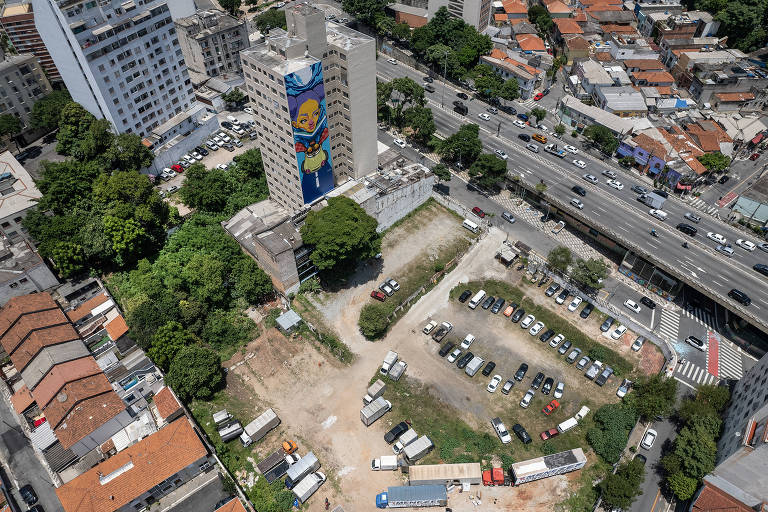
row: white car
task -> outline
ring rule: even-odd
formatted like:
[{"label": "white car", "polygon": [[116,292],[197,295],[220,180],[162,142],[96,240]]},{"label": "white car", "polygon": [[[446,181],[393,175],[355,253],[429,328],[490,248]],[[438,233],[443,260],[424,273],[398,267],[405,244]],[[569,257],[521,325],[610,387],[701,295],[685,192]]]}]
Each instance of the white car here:
[{"label": "white car", "polygon": [[544,326],[543,322],[539,321],[530,328],[529,333],[532,337],[537,335],[543,330]]},{"label": "white car", "polygon": [[628,299],[623,303],[626,308],[627,308],[638,314],[642,311],[639,305],[634,301],[630,299]]},{"label": "white car", "polygon": [[576,154],[578,153],[578,149],[573,146],[569,145],[566,145],[562,148],[565,149],[567,151],[572,154]]},{"label": "white car", "polygon": [[560,381],[559,381],[556,386],[553,393],[553,398],[558,399],[562,398],[564,391],[564,386],[565,386],[564,382]]},{"label": "white car", "polygon": [[583,177],[583,179],[594,184],[597,184],[598,182],[597,178],[593,175],[589,174],[584,174]]},{"label": "white car", "polygon": [[750,252],[755,250],[756,249],[756,245],[752,242],[747,240],[741,239],[737,239],[735,243],[739,246],[746,250],[750,251]]},{"label": "white car", "polygon": [[535,320],[535,316],[528,314],[523,320],[520,324],[521,328],[525,329],[529,327]]},{"label": "white car", "polygon": [[570,202],[570,204],[579,209],[583,209],[584,205],[583,204],[580,200],[576,198],[572,198]]},{"label": "white car", "polygon": [[232,131],[241,136],[245,134],[245,132],[241,127],[237,126],[233,126]]},{"label": "white car", "polygon": [[561,334],[557,334],[549,343],[550,346],[554,348],[558,346],[565,338],[565,336]]},{"label": "white car", "polygon": [[398,64],[397,60],[393,58],[389,58],[388,60],[387,58],[387,62],[393,65],[397,65]]},{"label": "white car", "polygon": [[490,120],[490,116],[488,113],[482,112],[478,114],[478,117],[484,120],[488,121]]},{"label": "white car", "polygon": [[573,312],[577,309],[582,302],[583,300],[580,296],[576,296],[571,302],[568,307],[568,311]]},{"label": "white car", "polygon": [[525,129],[526,126],[525,123],[518,119],[517,118],[514,122],[513,120],[513,125],[519,128],[524,129]]},{"label": "white car", "polygon": [[512,439],[506,428],[502,422],[497,418],[492,420],[492,424],[498,436],[503,444],[507,444],[511,442]]},{"label": "white car", "polygon": [[627,330],[627,326],[621,325],[615,329],[611,334],[611,338],[615,340],[616,340],[620,339]]},{"label": "white car", "polygon": [[727,241],[725,237],[717,233],[711,232],[707,232],[707,238],[708,238],[722,245],[725,245]]},{"label": "white car", "polygon": [[449,363],[454,363],[459,356],[460,356],[462,352],[461,349],[456,348],[450,355],[449,355],[447,359]]},{"label": "white car", "polygon": [[602,175],[603,175],[611,179],[615,179],[617,176],[615,172],[611,170],[607,169],[602,171]]},{"label": "white car", "polygon": [[501,158],[505,160],[509,159],[508,158],[508,156],[503,150],[497,149],[496,151],[495,149],[495,154]]},{"label": "white car", "polygon": [[467,334],[463,341],[461,342],[460,347],[463,351],[469,348],[475,340],[476,338],[475,336],[471,334]]},{"label": "white car", "polygon": [[521,400],[520,403],[520,407],[524,408],[528,408],[530,404],[532,399],[535,395],[535,391],[531,389],[529,389],[525,394]]},{"label": "white car", "polygon": [[607,181],[608,185],[617,190],[622,190],[625,186],[620,182],[616,180],[611,179]]},{"label": "white car", "polygon": [[487,387],[487,391],[490,393],[494,393],[502,380],[501,376],[497,374],[493,376]]},{"label": "white car", "polygon": [[393,143],[397,146],[401,148],[405,148],[406,146],[406,142],[403,140],[398,138],[393,141]]},{"label": "white car", "polygon": [[243,110],[247,113],[253,115],[255,113],[253,109],[250,107],[245,107]]},{"label": "white car", "polygon": [[616,394],[619,398],[623,398],[627,393],[632,382],[627,379],[624,379],[618,389]]},{"label": "white car", "polygon": [[228,165],[224,163],[216,165],[218,166],[215,167],[220,170],[226,170],[228,169]]},{"label": "white car", "polygon": [[650,450],[652,447],[657,437],[657,432],[653,429],[649,429],[644,436],[641,443],[641,447]]},{"label": "white car", "polygon": [[195,151],[194,151],[189,154],[194,158],[194,159],[198,161],[202,160],[202,155]]},{"label": "white car", "polygon": [[657,209],[652,209],[648,211],[650,215],[662,221],[664,221],[667,217],[667,213],[661,210]]},{"label": "white car", "polygon": [[220,132],[217,134],[222,141],[227,142],[231,142],[231,138],[223,132]]},{"label": "white car", "polygon": [[575,159],[572,162],[574,165],[582,169],[584,169],[586,168],[586,164],[584,161]]},{"label": "white car", "polygon": [[206,145],[210,150],[215,151],[219,149],[218,144],[213,140],[208,140],[206,143]]},{"label": "white car", "polygon": [[239,125],[240,121],[236,118],[234,116],[228,115],[226,118],[229,122],[235,125]]},{"label": "white car", "polygon": [[433,320],[426,324],[423,329],[423,333],[426,334],[430,334],[435,327],[437,326],[437,322]]}]

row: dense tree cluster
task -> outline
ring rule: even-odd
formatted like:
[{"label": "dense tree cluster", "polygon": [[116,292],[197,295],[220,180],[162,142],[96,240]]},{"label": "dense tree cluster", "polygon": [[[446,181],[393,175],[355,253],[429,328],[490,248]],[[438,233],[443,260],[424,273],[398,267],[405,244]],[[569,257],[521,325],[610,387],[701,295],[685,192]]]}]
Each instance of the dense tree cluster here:
[{"label": "dense tree cluster", "polygon": [[645,468],[643,463],[637,459],[633,459],[621,465],[616,472],[608,475],[600,482],[599,487],[602,493],[602,498],[606,509],[613,509],[628,510],[637,496],[642,493],[640,486],[644,480],[645,474]]},{"label": "dense tree cluster", "polygon": [[586,260],[579,258],[575,262],[574,266],[571,272],[571,276],[574,280],[583,285],[593,289],[599,289],[603,287],[602,283],[608,273],[608,267],[602,259],[590,258]]},{"label": "dense tree cluster", "polygon": [[607,155],[612,155],[618,147],[619,141],[609,129],[600,125],[591,125],[584,129],[583,133],[586,138],[590,140]]},{"label": "dense tree cluster", "polygon": [[459,127],[458,131],[445,139],[436,143],[436,152],[446,161],[450,163],[459,163],[465,168],[471,166],[482,152],[482,143],[479,138],[479,126],[476,124],[464,124]]},{"label": "dense tree cluster", "polygon": [[33,128],[48,131],[52,131],[58,128],[61,114],[64,107],[71,102],[71,97],[65,89],[64,91],[54,91],[37,101],[33,106],[30,116],[30,123]]},{"label": "dense tree cluster", "polygon": [[507,170],[507,161],[494,154],[486,154],[479,155],[477,159],[473,162],[468,171],[469,176],[479,185],[484,188],[489,189],[496,187],[498,183],[503,182],[506,176]]},{"label": "dense tree cluster", "polygon": [[610,463],[617,463],[627,443],[630,430],[635,424],[637,417],[633,408],[627,405],[618,403],[606,405],[597,410],[594,417],[595,426],[587,431],[587,440],[597,454]]},{"label": "dense tree cluster", "polygon": [[377,82],[377,106],[378,118],[401,129],[408,127],[412,138],[420,143],[425,144],[431,140],[436,129],[431,109],[426,106],[426,99],[423,87],[410,78],[405,77],[386,82]]},{"label": "dense tree cluster", "polygon": [[625,402],[631,404],[642,418],[646,420],[651,420],[658,416],[666,416],[671,412],[674,405],[677,388],[677,381],[665,378],[657,374],[650,377],[641,377],[634,385],[634,392],[629,394],[625,398]]},{"label": "dense tree cluster", "polygon": [[718,37],[728,36],[728,46],[739,49],[745,52],[751,52],[764,47],[768,44],[768,0],[696,0],[695,5],[696,9],[706,11],[712,14],[721,24],[717,33]]}]

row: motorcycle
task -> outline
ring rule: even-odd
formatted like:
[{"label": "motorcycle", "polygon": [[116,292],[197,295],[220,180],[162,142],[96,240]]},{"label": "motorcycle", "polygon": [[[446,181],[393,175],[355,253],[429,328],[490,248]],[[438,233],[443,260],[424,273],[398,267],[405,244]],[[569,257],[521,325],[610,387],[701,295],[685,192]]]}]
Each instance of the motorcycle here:
[{"label": "motorcycle", "polygon": [[687,242],[683,242],[682,247],[684,248],[688,248],[688,246]]},{"label": "motorcycle", "polygon": [[657,237],[658,239],[658,235],[655,229],[652,229],[650,232],[650,233],[653,237]]}]

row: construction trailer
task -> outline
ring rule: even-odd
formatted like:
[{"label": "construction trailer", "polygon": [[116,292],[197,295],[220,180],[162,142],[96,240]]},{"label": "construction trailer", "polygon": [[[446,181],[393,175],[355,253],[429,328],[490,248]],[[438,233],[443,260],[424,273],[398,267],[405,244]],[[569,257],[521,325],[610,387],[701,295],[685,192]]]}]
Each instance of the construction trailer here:
[{"label": "construction trailer", "polygon": [[476,485],[482,483],[482,472],[480,463],[459,463],[457,464],[444,464],[420,465],[410,466],[408,470],[409,478],[409,485],[454,485],[469,484]]},{"label": "construction trailer", "polygon": [[570,472],[583,468],[586,463],[586,458],[581,448],[574,449],[513,464],[509,470],[513,485],[516,485]]},{"label": "construction trailer", "polygon": [[376,495],[376,508],[403,508],[445,506],[447,505],[447,490],[445,486],[441,485],[421,485],[417,486],[400,486],[388,487],[387,491]]}]

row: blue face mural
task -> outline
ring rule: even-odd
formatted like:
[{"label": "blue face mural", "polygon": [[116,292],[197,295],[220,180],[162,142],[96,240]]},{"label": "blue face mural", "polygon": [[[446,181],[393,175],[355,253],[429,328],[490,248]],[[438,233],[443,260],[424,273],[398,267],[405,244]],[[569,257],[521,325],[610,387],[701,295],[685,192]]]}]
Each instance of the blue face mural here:
[{"label": "blue face mural", "polygon": [[300,175],[304,204],[310,203],[326,194],[334,188],[334,180],[331,159],[329,133],[327,123],[326,101],[322,76],[322,64],[318,62],[306,68],[284,76],[293,131],[298,168]]}]

